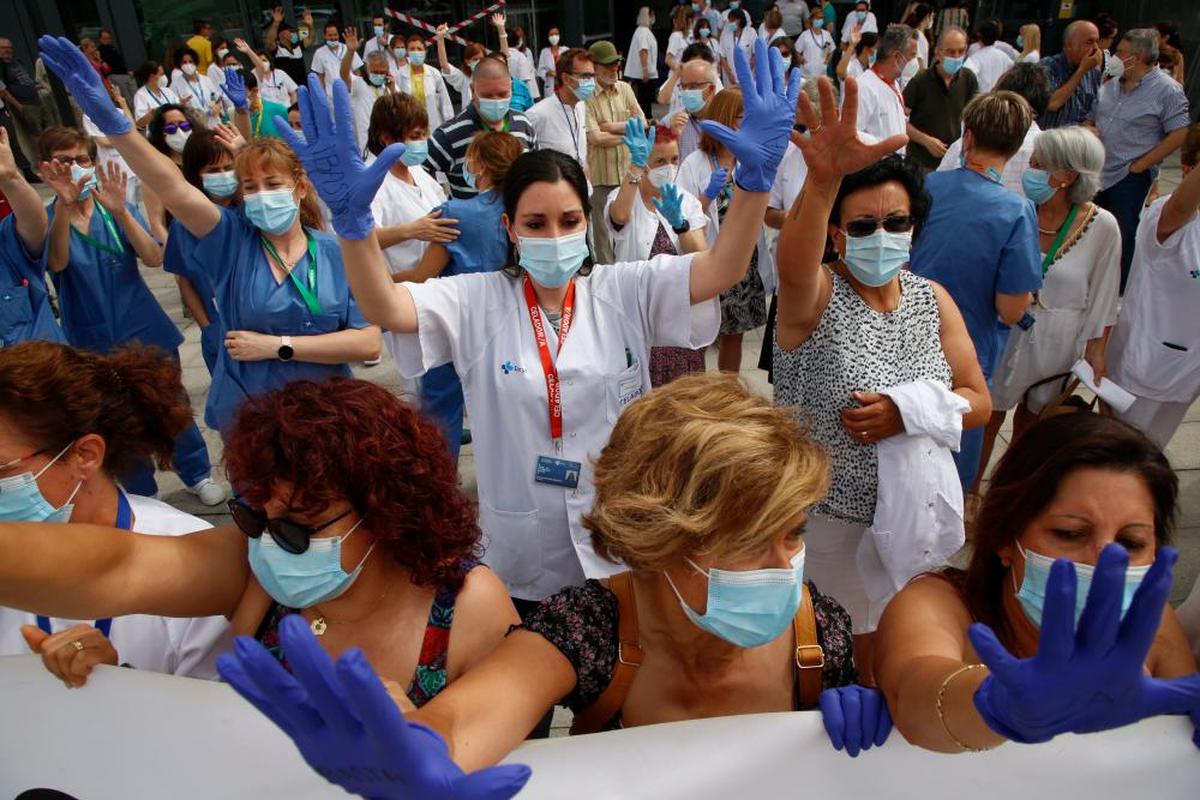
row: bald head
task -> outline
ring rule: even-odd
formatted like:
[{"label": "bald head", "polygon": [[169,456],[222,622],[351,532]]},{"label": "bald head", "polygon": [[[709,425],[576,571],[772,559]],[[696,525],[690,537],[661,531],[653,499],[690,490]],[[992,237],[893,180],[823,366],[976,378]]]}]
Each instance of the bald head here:
[{"label": "bald head", "polygon": [[1099,31],[1096,25],[1086,20],[1077,20],[1069,25],[1065,30],[1063,52],[1069,62],[1073,65],[1078,65],[1086,56],[1097,48],[1099,39]]},{"label": "bald head", "polygon": [[680,73],[680,82],[686,84],[715,83],[716,71],[714,64],[701,58],[695,58],[684,63]]},{"label": "bald head", "polygon": [[510,79],[510,73],[507,64],[500,59],[493,56],[489,56],[482,59],[472,71],[472,85],[482,81],[502,79],[506,80]]}]

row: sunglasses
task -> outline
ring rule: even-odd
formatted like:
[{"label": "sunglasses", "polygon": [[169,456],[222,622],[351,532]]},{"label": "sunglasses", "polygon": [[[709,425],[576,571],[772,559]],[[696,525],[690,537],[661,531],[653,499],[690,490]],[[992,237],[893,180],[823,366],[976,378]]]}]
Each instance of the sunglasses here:
[{"label": "sunglasses", "polygon": [[289,553],[298,555],[307,551],[312,535],[335,523],[350,513],[348,509],[332,519],[315,526],[309,526],[298,523],[287,518],[268,518],[263,511],[252,508],[243,502],[238,496],[228,501],[227,506],[237,527],[249,538],[259,538],[265,530],[282,549]]},{"label": "sunglasses", "polygon": [[70,155],[56,155],[51,159],[60,164],[66,165],[75,164],[85,168],[91,166],[93,161],[90,155],[68,156]]},{"label": "sunglasses", "polygon": [[874,218],[866,218],[851,220],[845,224],[844,231],[849,237],[859,238],[871,235],[881,226],[889,233],[899,233],[911,231],[914,225],[914,221],[911,215],[892,215],[881,220]]},{"label": "sunglasses", "polygon": [[192,130],[191,122],[185,121],[178,123],[164,123],[163,130],[165,134],[173,134],[179,131],[186,132]]}]

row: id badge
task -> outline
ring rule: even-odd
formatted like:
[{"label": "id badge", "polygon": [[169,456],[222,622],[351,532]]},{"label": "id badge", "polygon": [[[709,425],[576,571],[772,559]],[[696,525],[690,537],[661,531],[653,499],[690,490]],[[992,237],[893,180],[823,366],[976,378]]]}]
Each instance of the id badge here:
[{"label": "id badge", "polygon": [[554,485],[572,489],[577,487],[581,470],[581,463],[547,456],[539,456],[536,461],[534,480],[539,483]]},{"label": "id badge", "polygon": [[1021,329],[1027,331],[1031,329],[1036,322],[1036,318],[1028,312],[1025,312],[1022,318],[1017,322],[1017,326]]}]

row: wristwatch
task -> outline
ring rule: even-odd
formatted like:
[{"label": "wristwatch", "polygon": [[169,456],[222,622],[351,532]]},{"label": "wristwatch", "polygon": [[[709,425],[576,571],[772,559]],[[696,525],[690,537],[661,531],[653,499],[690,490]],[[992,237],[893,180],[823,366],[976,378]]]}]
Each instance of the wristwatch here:
[{"label": "wristwatch", "polygon": [[292,336],[282,336],[280,345],[277,352],[279,360],[288,361],[292,359],[294,355],[294,349],[292,345]]},{"label": "wristwatch", "polygon": [[680,227],[672,227],[673,231],[678,235],[682,235],[688,233],[690,230],[690,222],[685,219],[683,223]]}]

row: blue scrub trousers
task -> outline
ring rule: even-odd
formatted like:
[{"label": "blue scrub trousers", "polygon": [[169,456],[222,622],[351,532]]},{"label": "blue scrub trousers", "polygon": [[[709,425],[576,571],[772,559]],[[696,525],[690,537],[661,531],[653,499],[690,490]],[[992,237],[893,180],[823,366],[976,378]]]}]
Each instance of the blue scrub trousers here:
[{"label": "blue scrub trousers", "polygon": [[1143,207],[1154,178],[1152,170],[1136,174],[1131,173],[1107,189],[1100,191],[1095,198],[1097,205],[1111,212],[1118,222],[1122,241],[1120,290],[1123,295],[1129,273],[1135,245],[1137,229]]},{"label": "blue scrub trousers", "polygon": [[422,381],[422,406],[424,413],[440,425],[446,437],[451,455],[457,461],[461,444],[464,409],[464,398],[460,381],[452,364],[446,364],[427,371]]}]

